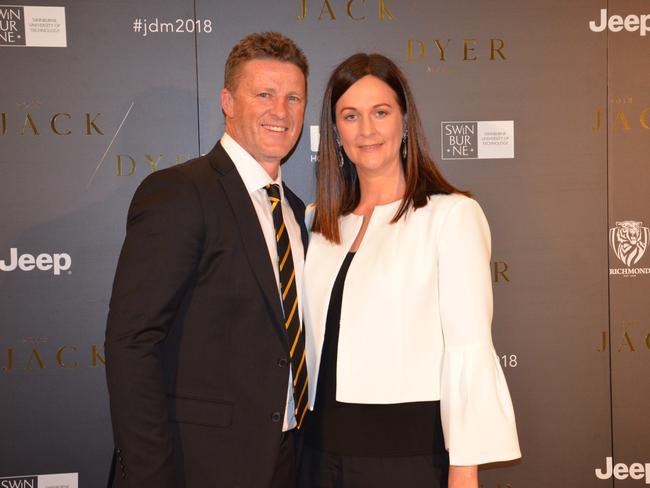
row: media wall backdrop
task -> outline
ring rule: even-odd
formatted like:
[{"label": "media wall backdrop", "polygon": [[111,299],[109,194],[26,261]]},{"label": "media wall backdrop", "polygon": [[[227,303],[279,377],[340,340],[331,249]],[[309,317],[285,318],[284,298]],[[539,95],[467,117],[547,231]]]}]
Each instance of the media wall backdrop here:
[{"label": "media wall backdrop", "polygon": [[[434,156],[451,182],[474,193],[490,220],[493,241],[494,339],[515,403],[523,460],[480,470],[483,488],[638,487],[650,485],[650,196],[650,2],[639,0],[452,0],[194,0],[121,2],[88,0],[30,1],[28,5],[0,6],[0,486],[90,488],[105,486],[113,449],[105,381],[103,335],[113,274],[125,230],[126,211],[135,188],[147,174],[209,151],[224,131],[219,101],[224,61],[232,45],[252,31],[278,30],[295,39],[310,59],[309,102],[300,144],[283,169],[283,176],[305,201],[313,199],[320,98],[329,72],[340,60],[357,51],[380,51],[397,61],[410,79]],[[144,304],[150,290],[138,290]]]}]

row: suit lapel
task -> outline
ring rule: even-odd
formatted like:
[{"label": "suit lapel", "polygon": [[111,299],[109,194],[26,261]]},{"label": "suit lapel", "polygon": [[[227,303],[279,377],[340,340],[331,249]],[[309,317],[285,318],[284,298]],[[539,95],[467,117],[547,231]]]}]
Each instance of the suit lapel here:
[{"label": "suit lapel", "polygon": [[245,252],[272,315],[281,339],[287,350],[290,348],[283,324],[284,320],[276,281],[263,233],[255,209],[244,184],[234,165],[222,146],[218,143],[208,155],[211,164],[222,176],[220,181],[231,206],[233,214],[237,223]]},{"label": "suit lapel", "polygon": [[303,245],[304,258],[306,255],[308,243],[308,232],[305,223],[305,214],[304,205],[283,182],[284,192],[289,204],[300,227],[301,233],[301,238]]}]

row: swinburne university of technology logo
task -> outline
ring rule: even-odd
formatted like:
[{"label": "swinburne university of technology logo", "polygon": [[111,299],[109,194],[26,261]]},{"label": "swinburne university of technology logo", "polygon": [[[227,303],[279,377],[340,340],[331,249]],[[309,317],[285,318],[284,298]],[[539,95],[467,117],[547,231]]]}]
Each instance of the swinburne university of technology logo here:
[{"label": "swinburne university of technology logo", "polygon": [[514,121],[442,121],[441,126],[441,158],[445,160],[458,159],[514,159]]},{"label": "swinburne university of technology logo", "polygon": [[0,488],[78,488],[78,473],[67,473],[63,474],[38,475],[14,477],[0,478]]},{"label": "swinburne university of technology logo", "polygon": [[67,47],[66,25],[65,18],[65,7],[37,6],[14,6],[0,5],[0,47]]},{"label": "swinburne university of technology logo", "polygon": [[632,267],[639,262],[644,255],[648,245],[650,233],[649,227],[644,227],[642,221],[629,221],[624,221],[616,222],[616,227],[609,229],[609,239],[610,245],[615,255],[628,268],[610,268],[610,274],[619,274],[628,276],[642,274],[650,274],[650,268]]},{"label": "swinburne university of technology logo", "polygon": [[0,488],[38,488],[38,476],[22,476],[24,477],[6,478],[0,478]]},{"label": "swinburne university of technology logo", "polygon": [[[55,275],[60,275],[62,271],[67,271],[69,275],[72,263],[71,256],[66,253],[56,253],[52,254],[42,253],[36,256],[27,253],[19,255],[17,248],[10,248],[9,259],[0,259],[0,271],[9,272],[16,270],[27,271],[39,270],[40,271],[50,271]],[[0,488],[4,488],[1,484]]]}]

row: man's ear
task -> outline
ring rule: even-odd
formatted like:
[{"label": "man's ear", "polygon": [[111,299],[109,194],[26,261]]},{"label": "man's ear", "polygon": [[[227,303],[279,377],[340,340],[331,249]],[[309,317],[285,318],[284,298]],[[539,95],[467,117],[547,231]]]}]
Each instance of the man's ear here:
[{"label": "man's ear", "polygon": [[223,88],[221,92],[221,104],[222,110],[226,116],[226,117],[231,118],[234,116],[234,102],[232,93],[226,88]]}]

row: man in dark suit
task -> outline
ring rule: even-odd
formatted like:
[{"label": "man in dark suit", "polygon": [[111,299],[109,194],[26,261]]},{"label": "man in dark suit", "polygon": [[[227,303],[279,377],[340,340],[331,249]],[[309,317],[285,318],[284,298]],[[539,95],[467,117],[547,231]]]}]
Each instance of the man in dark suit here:
[{"label": "man in dark suit", "polygon": [[121,488],[292,488],[295,483],[296,434],[306,414],[307,380],[301,319],[300,286],[307,242],[303,203],[281,181],[280,164],[295,145],[302,129],[307,91],[308,64],[302,51],[289,39],[277,33],[252,34],[238,43],[227,58],[221,101],[225,119],[225,134],[208,155],[147,176],[135,193],[128,213],[127,232],[116,273],[106,331],[106,367],[115,444],[115,485]]}]

